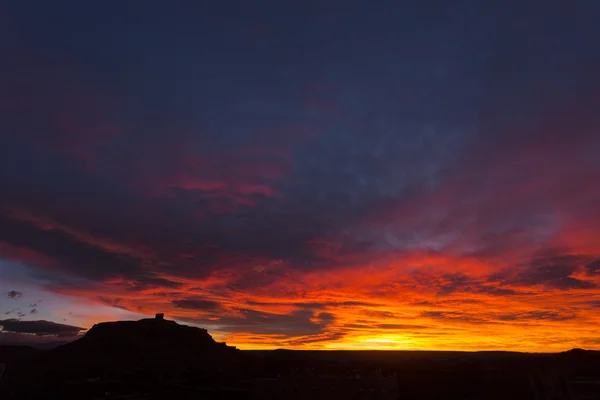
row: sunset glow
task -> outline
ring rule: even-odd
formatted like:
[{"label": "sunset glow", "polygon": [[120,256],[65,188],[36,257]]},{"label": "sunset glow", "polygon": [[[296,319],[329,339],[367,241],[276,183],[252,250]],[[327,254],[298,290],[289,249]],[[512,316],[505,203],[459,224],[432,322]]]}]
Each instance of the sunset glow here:
[{"label": "sunset glow", "polygon": [[[99,321],[143,318],[163,311],[168,319],[206,328],[216,339],[243,349],[369,349],[562,351],[572,348],[600,349],[600,58],[599,46],[590,44],[598,29],[592,13],[578,11],[578,28],[550,31],[545,21],[554,15],[571,28],[576,10],[549,8],[542,13],[482,6],[464,19],[421,9],[381,12],[377,25],[357,6],[289,10],[284,4],[232,14],[216,5],[192,10],[165,10],[158,3],[117,18],[109,6],[81,5],[68,10],[49,4],[34,12],[15,1],[0,13],[11,16],[11,45],[4,43],[0,79],[0,319],[41,320],[88,329]],[[526,25],[504,23],[524,14]],[[22,334],[3,329],[0,338]]]}]

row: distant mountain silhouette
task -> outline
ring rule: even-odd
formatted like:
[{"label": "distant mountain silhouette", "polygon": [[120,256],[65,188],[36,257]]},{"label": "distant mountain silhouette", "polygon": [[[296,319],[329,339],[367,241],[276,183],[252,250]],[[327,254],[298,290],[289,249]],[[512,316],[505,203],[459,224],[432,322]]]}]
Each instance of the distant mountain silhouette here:
[{"label": "distant mountain silhouette", "polygon": [[573,348],[573,349],[560,353],[561,355],[576,356],[598,356],[600,355],[600,351],[594,350],[587,350],[579,348]]}]

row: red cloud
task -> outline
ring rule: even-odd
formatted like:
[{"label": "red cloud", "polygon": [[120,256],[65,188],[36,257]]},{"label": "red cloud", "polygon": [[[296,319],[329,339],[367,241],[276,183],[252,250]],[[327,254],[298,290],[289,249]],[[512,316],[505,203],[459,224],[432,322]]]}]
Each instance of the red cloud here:
[{"label": "red cloud", "polygon": [[0,242],[0,258],[2,259],[29,265],[41,267],[54,268],[58,265],[57,261],[49,257],[34,250],[11,245],[11,244]]}]

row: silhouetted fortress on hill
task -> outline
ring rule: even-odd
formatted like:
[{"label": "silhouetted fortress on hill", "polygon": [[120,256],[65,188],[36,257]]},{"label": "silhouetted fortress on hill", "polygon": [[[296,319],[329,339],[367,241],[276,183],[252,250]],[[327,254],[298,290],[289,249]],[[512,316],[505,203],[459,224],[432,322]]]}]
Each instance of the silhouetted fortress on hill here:
[{"label": "silhouetted fortress on hill", "polygon": [[180,325],[174,321],[164,319],[164,314],[160,313],[154,318],[143,319],[136,321],[126,321],[106,322],[95,324],[80,341],[85,342],[91,341],[114,342],[127,342],[137,347],[153,342],[156,346],[163,342],[171,348],[171,347],[180,345],[184,343],[192,346],[191,350],[196,347],[205,347],[234,348],[222,343],[216,343],[206,329],[184,325]]},{"label": "silhouetted fortress on hill", "polygon": [[104,322],[96,324],[79,340],[63,347],[66,351],[70,347],[76,348],[81,351],[89,352],[91,356],[104,357],[94,350],[98,348],[103,348],[105,352],[112,353],[119,359],[124,358],[160,360],[166,362],[170,361],[184,363],[188,360],[224,358],[238,352],[236,348],[223,343],[216,342],[206,329],[185,325],[181,325],[174,321],[164,319],[164,314],[157,314],[155,318],[150,318],[133,321]]},{"label": "silhouetted fortress on hill", "polygon": [[26,398],[36,392],[48,394],[49,398],[77,399],[103,397],[105,392],[118,393],[151,393],[164,387],[175,388],[181,382],[193,382],[196,387],[213,389],[245,374],[239,371],[247,365],[244,355],[234,347],[215,341],[206,329],[178,324],[174,321],[164,319],[164,314],[157,314],[155,318],[149,318],[133,321],[104,322],[96,324],[80,339],[46,352],[41,352],[35,358],[35,363],[16,365],[8,378],[3,377],[2,383],[11,387],[9,394],[16,398]]},{"label": "silhouetted fortress on hill", "polygon": [[237,364],[242,354],[236,348],[223,343],[216,342],[206,329],[183,325],[171,320],[165,320],[161,313],[155,317],[133,321],[104,322],[96,324],[81,338],[73,342],[50,351],[40,365],[43,375],[59,377],[65,375],[88,378],[92,376],[103,377],[135,376],[147,379],[160,379],[187,371],[198,374],[203,371],[230,367]]}]

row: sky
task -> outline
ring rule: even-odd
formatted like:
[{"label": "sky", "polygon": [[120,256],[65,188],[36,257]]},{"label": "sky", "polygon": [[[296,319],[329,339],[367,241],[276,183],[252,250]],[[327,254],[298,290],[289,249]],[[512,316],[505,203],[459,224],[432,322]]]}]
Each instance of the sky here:
[{"label": "sky", "polygon": [[163,311],[168,319],[207,328],[214,338],[242,348],[480,350],[561,351],[576,347],[600,349],[600,48],[600,5],[595,1],[337,1],[89,1],[1,1],[0,7],[0,341],[32,342],[74,338],[101,321],[144,318]]}]

